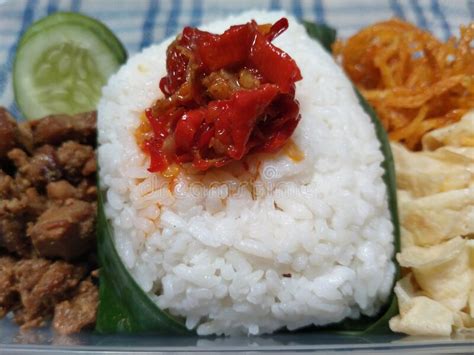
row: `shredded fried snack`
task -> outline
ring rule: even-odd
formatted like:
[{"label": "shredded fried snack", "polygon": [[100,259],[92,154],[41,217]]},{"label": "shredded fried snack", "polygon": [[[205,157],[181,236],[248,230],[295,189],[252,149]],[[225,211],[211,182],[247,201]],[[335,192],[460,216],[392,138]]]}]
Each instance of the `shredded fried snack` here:
[{"label": "shredded fried snack", "polygon": [[440,41],[428,32],[424,31],[409,23],[397,19],[393,19],[366,27],[346,41],[337,41],[333,48],[334,55],[342,65],[347,74],[356,85],[364,96],[376,110],[391,140],[401,142],[411,150],[421,150],[421,140],[424,134],[434,129],[446,126],[459,120],[470,109],[474,108],[474,48],[472,44],[474,39],[474,22],[460,29],[460,39],[452,38],[445,42]]}]

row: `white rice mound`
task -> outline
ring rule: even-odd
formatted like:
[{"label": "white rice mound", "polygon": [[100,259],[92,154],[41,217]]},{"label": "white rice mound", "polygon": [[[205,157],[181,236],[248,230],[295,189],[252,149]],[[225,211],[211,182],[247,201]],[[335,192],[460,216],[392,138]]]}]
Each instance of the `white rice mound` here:
[{"label": "white rice mound", "polygon": [[362,315],[374,315],[389,296],[394,275],[392,226],[387,203],[387,191],[382,179],[383,171],[380,165],[383,159],[372,123],[359,104],[349,81],[328,53],[315,41],[309,38],[303,26],[283,12],[260,12],[253,11],[202,26],[206,30],[220,34],[230,26],[254,19],[259,23],[273,23],[285,15],[289,20],[290,28],[273,42],[293,57],[300,69],[304,79],[296,84],[296,96],[300,103],[302,119],[293,136],[293,141],[305,154],[303,161],[297,162],[284,153],[275,156],[255,155],[248,160],[248,171],[239,163],[199,175],[180,173],[173,183],[165,177],[147,172],[150,160],[137,146],[134,135],[143,111],[162,95],[158,87],[159,79],[165,75],[165,51],[172,39],[150,47],[130,58],[104,89],[98,110],[100,176],[102,185],[107,191],[106,214],[113,226],[116,247],[124,263],[138,283],[162,309],[186,318],[186,326],[201,335],[216,334],[263,334],[285,327],[291,330],[308,325],[326,325]]}]

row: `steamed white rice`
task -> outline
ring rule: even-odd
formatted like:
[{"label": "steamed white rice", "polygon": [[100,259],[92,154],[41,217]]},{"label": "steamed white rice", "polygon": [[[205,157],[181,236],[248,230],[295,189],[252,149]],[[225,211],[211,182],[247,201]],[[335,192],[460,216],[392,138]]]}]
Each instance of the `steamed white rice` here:
[{"label": "steamed white rice", "polygon": [[300,103],[302,119],[292,139],[305,154],[304,161],[296,162],[283,153],[276,156],[255,156],[250,159],[248,172],[238,163],[197,177],[181,173],[173,184],[166,178],[148,172],[149,159],[137,146],[134,136],[142,112],[162,95],[158,87],[159,79],[165,75],[165,51],[172,39],[146,49],[131,58],[105,87],[99,107],[99,158],[101,183],[107,190],[106,214],[113,224],[116,247],[124,263],[138,283],[160,307],[174,315],[185,316],[187,328],[197,328],[198,334],[270,333],[282,327],[293,329],[309,325],[323,325],[340,321],[347,317],[358,318],[360,314],[373,315],[387,299],[394,276],[392,230],[387,203],[387,192],[382,179],[381,156],[373,125],[359,104],[349,81],[333,60],[318,43],[308,37],[303,27],[293,18],[281,12],[249,12],[202,27],[212,32],[220,33],[232,25],[255,19],[260,23],[272,23],[284,16],[289,18],[290,28],[273,42],[292,56],[302,72],[303,80],[297,83],[296,96]]}]

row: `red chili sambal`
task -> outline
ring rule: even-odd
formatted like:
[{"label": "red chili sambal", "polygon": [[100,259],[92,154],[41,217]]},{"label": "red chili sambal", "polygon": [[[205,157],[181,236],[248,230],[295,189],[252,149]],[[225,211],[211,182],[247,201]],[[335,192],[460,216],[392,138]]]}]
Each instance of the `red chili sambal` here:
[{"label": "red chili sambal", "polygon": [[[272,25],[258,25],[255,21],[231,27],[219,36],[187,26],[168,48],[166,61],[167,75],[161,79],[159,86],[165,96],[145,111],[149,131],[142,134],[139,144],[151,157],[150,172],[163,172],[172,164],[189,164],[202,171],[214,167],[220,167],[235,160],[240,160],[248,154],[258,152],[275,153],[283,147],[294,131],[300,119],[299,105],[295,97],[295,82],[302,79],[300,71],[294,60],[286,53],[272,44],[272,40],[288,28],[288,20],[284,17]],[[137,132],[143,132],[143,125]]]}]

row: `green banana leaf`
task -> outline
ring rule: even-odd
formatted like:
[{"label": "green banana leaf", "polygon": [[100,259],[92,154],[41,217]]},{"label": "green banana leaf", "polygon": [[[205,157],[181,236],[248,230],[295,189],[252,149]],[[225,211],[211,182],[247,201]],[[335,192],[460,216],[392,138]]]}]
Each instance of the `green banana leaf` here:
[{"label": "green banana leaf", "polygon": [[[149,332],[163,334],[193,334],[184,326],[184,321],[173,316],[159,308],[138,285],[123,264],[115,248],[112,236],[112,228],[104,213],[104,196],[100,192],[98,210],[98,252],[101,265],[100,278],[100,302],[96,326],[96,330],[101,333],[109,333],[124,332],[128,333]],[[383,167],[385,171],[383,178],[387,186],[389,207],[394,227],[394,243],[396,252],[400,251],[400,236],[396,195],[396,187],[394,163],[387,135],[374,111],[355,88],[354,88],[362,106],[369,115],[374,125],[384,158]],[[327,331],[349,335],[360,336],[389,331],[388,320],[399,312],[395,296],[393,292],[385,308],[375,317],[364,317],[354,320],[349,319],[338,324],[327,327],[311,327],[304,330]],[[310,36],[321,43],[326,50],[331,51],[331,47],[336,37],[336,31],[330,27],[309,22],[303,22]],[[399,274],[399,268],[394,256],[394,261],[397,268],[397,279]]]},{"label": "green banana leaf", "polygon": [[134,333],[153,332],[163,334],[185,334],[189,333],[182,320],[173,317],[166,312],[161,311],[135,281],[123,264],[115,248],[112,236],[112,228],[105,215],[104,208],[104,195],[100,191],[98,203],[98,221],[97,225],[98,237],[98,250],[100,265],[100,289],[99,293],[100,301],[96,325],[96,331],[103,333],[116,333],[121,332]]},{"label": "green banana leaf", "polygon": [[[394,229],[393,233],[394,237],[394,247],[395,253],[400,252],[401,247],[396,188],[396,184],[395,165],[388,137],[385,130],[372,107],[367,102],[356,88],[353,87],[361,105],[369,116],[375,127],[376,135],[381,143],[381,150],[384,156],[384,160],[381,164],[385,171],[383,179],[387,187],[388,199],[388,205]],[[398,304],[396,295],[392,292],[386,307],[380,311],[378,316],[374,317],[368,317],[364,316],[356,320],[349,319],[344,321],[337,326],[337,330],[348,335],[366,335],[390,332],[388,323],[391,318],[399,313]],[[400,268],[394,254],[392,259],[395,265],[396,270],[393,287],[400,274]]]},{"label": "green banana leaf", "polygon": [[336,30],[324,24],[318,24],[311,22],[307,21],[303,21],[303,25],[304,25],[307,32],[310,37],[316,40],[329,52],[331,52],[331,45],[335,42],[337,33]]}]

